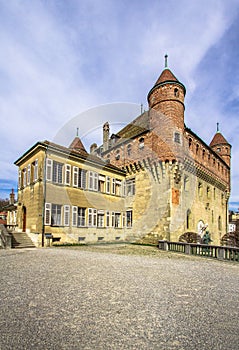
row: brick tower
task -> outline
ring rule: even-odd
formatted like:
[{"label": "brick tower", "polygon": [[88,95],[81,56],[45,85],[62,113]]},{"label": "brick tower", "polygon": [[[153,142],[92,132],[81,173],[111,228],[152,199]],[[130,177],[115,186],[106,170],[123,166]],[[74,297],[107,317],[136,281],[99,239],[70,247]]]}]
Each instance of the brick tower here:
[{"label": "brick tower", "polygon": [[168,67],[167,60],[168,55],[165,55],[165,67],[155,84],[148,94],[148,100],[149,108],[161,113],[168,117],[170,121],[174,124],[176,128],[182,132],[184,129],[184,99],[186,92],[184,85],[177,79]]}]

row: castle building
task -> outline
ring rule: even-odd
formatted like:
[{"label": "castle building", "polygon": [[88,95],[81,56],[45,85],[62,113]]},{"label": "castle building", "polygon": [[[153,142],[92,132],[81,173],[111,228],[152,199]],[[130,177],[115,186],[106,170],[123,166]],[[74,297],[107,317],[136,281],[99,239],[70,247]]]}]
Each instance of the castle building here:
[{"label": "castle building", "polygon": [[88,154],[79,137],[75,138],[68,148],[46,141],[37,143],[15,162],[19,169],[18,200],[18,229],[34,236],[35,241],[39,243],[47,232],[60,238],[62,242],[113,240],[135,240],[147,237],[177,241],[186,232],[201,233],[207,226],[214,244],[220,244],[221,237],[228,231],[228,201],[230,193],[230,169],[231,147],[218,128],[209,146],[190,129],[184,125],[184,101],[186,90],[167,66],[167,55],[164,69],[156,82],[148,94],[149,109],[141,114],[116,134],[110,135],[110,126],[107,121],[103,127],[103,144],[99,147],[93,143]]}]

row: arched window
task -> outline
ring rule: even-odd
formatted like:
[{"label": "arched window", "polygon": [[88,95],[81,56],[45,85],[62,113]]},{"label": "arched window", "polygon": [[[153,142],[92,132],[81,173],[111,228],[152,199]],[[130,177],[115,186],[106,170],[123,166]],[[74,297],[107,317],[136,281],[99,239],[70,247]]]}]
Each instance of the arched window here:
[{"label": "arched window", "polygon": [[132,149],[131,144],[128,144],[127,147],[127,155],[130,156],[131,154]]},{"label": "arched window", "polygon": [[221,215],[220,217],[219,215],[218,220],[218,230],[221,231],[222,229]]},{"label": "arched window", "polygon": [[192,214],[190,209],[187,210],[186,224],[186,228],[189,229],[192,227]]},{"label": "arched window", "polygon": [[144,138],[143,137],[139,139],[139,149],[143,149],[144,147]]},{"label": "arched window", "polygon": [[198,154],[199,150],[199,144],[197,144],[196,147],[196,154]]},{"label": "arched window", "polygon": [[211,197],[211,193],[210,188],[211,187],[207,186],[207,198],[210,199]]},{"label": "arched window", "polygon": [[200,198],[202,195],[202,184],[200,181],[198,184],[198,194]]},{"label": "arched window", "polygon": [[205,156],[205,149],[203,149],[202,156],[203,160]]},{"label": "arched window", "polygon": [[120,159],[120,151],[119,148],[116,152],[116,154],[115,159],[118,160]]},{"label": "arched window", "polygon": [[189,147],[190,150],[192,147],[192,139],[190,137],[188,142],[190,143],[188,143]]},{"label": "arched window", "polygon": [[179,91],[176,87],[174,90],[174,95],[175,97],[179,97]]}]

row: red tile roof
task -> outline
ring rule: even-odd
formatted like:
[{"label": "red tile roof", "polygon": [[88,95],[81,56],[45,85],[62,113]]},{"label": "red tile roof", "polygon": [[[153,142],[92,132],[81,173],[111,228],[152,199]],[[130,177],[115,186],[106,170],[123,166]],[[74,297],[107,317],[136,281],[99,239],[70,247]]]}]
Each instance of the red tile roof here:
[{"label": "red tile roof", "polygon": [[171,71],[171,70],[167,68],[165,69],[164,69],[156,82],[155,85],[157,85],[164,82],[168,81],[172,81],[179,82],[178,80]]},{"label": "red tile roof", "polygon": [[76,136],[70,145],[69,148],[73,150],[81,150],[85,152],[86,152],[86,150],[82,142],[78,136],[77,137]]},{"label": "red tile roof", "polygon": [[228,144],[227,140],[224,137],[220,132],[217,132],[214,136],[210,144],[210,147],[217,145],[224,144]]}]

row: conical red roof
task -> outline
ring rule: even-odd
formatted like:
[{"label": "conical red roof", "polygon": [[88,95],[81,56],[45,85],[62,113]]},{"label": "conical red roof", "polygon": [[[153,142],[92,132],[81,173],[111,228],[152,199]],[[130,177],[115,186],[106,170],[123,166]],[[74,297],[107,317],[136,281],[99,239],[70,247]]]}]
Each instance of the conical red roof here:
[{"label": "conical red roof", "polygon": [[210,144],[210,147],[212,147],[216,145],[224,144],[228,144],[227,140],[226,140],[222,134],[218,131],[214,136]]},{"label": "conical red roof", "polygon": [[166,68],[162,71],[162,72],[155,84],[156,85],[157,85],[164,82],[171,81],[179,82],[178,80],[171,71],[170,69]]},{"label": "conical red roof", "polygon": [[69,148],[78,151],[76,150],[80,150],[86,152],[86,150],[83,144],[78,136],[76,136],[70,145]]}]

